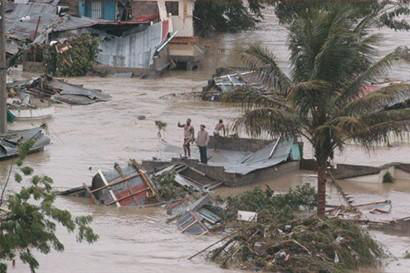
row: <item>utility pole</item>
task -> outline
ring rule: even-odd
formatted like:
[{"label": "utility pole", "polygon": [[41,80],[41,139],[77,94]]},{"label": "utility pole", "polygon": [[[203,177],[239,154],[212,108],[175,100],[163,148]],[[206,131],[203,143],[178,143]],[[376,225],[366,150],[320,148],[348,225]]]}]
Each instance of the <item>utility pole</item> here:
[{"label": "utility pole", "polygon": [[5,25],[4,10],[5,0],[0,0],[0,134],[3,134],[7,132],[7,99],[6,80],[7,66],[5,52],[6,51],[5,46]]}]

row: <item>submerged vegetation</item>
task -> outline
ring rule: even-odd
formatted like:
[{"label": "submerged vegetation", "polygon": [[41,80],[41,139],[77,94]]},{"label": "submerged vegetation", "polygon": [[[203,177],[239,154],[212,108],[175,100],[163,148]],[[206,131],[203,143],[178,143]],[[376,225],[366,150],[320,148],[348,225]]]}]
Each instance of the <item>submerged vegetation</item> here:
[{"label": "submerged vegetation", "polygon": [[394,182],[394,178],[393,177],[389,171],[388,171],[383,175],[383,179],[382,182],[385,183],[392,183]]},{"label": "submerged vegetation", "polygon": [[246,192],[236,197],[228,197],[226,201],[225,217],[227,221],[236,219],[237,211],[239,210],[259,212],[258,219],[268,221],[275,220],[273,221],[289,220],[294,219],[295,213],[300,209],[312,210],[316,205],[316,194],[314,189],[307,184],[302,185],[304,186],[298,186],[294,189],[290,189],[288,193],[284,194],[274,194],[274,191],[268,187],[264,190],[257,188],[251,191]]},{"label": "submerged vegetation", "polygon": [[[292,190],[286,194],[273,194],[271,189],[253,191],[244,193],[236,197],[228,198],[225,212],[233,232],[221,245],[208,253],[209,259],[218,263],[223,267],[237,267],[249,270],[262,270],[272,272],[286,272],[299,273],[326,272],[339,273],[362,266],[377,264],[379,258],[383,256],[383,249],[360,227],[350,222],[335,218],[331,219],[324,219],[307,215],[315,204],[316,193],[310,186],[305,185]],[[239,222],[234,219],[238,210],[247,210],[252,210],[258,213],[257,222]]]},{"label": "submerged vegetation", "polygon": [[171,172],[166,173],[160,176],[156,177],[155,181],[158,187],[159,196],[161,200],[166,201],[177,200],[175,199],[184,198],[189,192],[183,187],[182,187],[175,182],[175,173]]}]

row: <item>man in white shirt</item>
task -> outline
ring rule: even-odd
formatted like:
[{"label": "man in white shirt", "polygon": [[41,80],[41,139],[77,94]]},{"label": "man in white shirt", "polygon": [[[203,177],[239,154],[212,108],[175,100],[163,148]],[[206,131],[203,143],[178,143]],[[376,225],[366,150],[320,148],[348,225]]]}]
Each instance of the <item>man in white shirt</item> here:
[{"label": "man in white shirt", "polygon": [[200,129],[197,136],[196,142],[199,148],[200,155],[200,159],[201,163],[207,164],[207,159],[208,161],[207,154],[207,148],[209,141],[209,137],[208,133],[205,129],[205,125],[201,124],[203,125],[200,125]]}]

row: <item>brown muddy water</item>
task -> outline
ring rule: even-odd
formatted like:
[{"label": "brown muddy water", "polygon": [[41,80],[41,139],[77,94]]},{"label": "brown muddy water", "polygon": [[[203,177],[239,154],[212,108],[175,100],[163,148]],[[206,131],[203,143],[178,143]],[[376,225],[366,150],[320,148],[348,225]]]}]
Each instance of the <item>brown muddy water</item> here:
[{"label": "brown muddy water", "polygon": [[[223,35],[202,41],[209,52],[198,72],[171,72],[158,79],[96,78],[92,77],[70,78],[69,82],[103,90],[111,94],[113,98],[110,102],[84,106],[57,105],[55,117],[47,123],[52,143],[44,152],[28,156],[27,163],[34,167],[37,173],[46,174],[54,178],[56,188],[67,188],[89,183],[98,168],[109,169],[115,162],[124,163],[130,158],[140,160],[155,157],[166,157],[182,152],[179,148],[182,132],[176,127],[176,123],[190,117],[197,128],[202,123],[212,129],[218,119],[222,118],[228,122],[239,115],[240,110],[218,103],[202,102],[196,99],[179,95],[201,90],[216,67],[227,65],[240,65],[238,54],[240,48],[255,42],[261,43],[275,52],[282,67],[287,70],[286,34],[283,28],[278,26],[271,10],[267,10],[265,21],[255,31],[236,34]],[[67,198],[57,198],[57,206],[70,210],[74,215],[91,214],[94,218],[93,226],[101,239],[93,245],[77,244],[73,236],[59,229],[58,234],[65,245],[64,253],[52,253],[46,256],[39,255],[41,273],[65,272],[69,273],[96,272],[105,273],[148,272],[210,273],[239,271],[221,269],[200,257],[188,262],[186,258],[218,239],[214,236],[195,237],[180,234],[174,225],[165,224],[165,214],[162,208],[141,209],[109,208],[94,206],[83,200]],[[356,203],[389,199],[393,200],[393,211],[390,217],[397,218],[410,215],[410,181],[399,181],[392,185],[380,185],[346,182],[342,184],[345,191],[353,195]],[[347,162],[365,165],[377,165],[394,161],[410,162],[410,145],[402,145],[398,147],[377,149],[370,154],[352,144],[337,156],[336,162]],[[405,250],[410,249],[410,237],[400,234],[379,232],[372,232],[392,256],[386,260],[384,269],[362,269],[360,273],[393,273],[410,272],[410,260],[402,259]],[[273,181],[259,182],[257,186],[268,184],[276,191],[286,191],[289,187],[305,183],[315,184],[315,176],[311,173],[297,172]],[[409,34],[382,30],[387,35],[381,51],[388,51],[398,45],[409,44]],[[168,123],[165,138],[169,145],[160,144],[156,135],[155,120],[161,120]],[[409,67],[401,63],[388,77],[407,81]],[[235,189],[222,188],[217,191],[221,195],[233,194],[253,188],[249,186]],[[0,180],[4,180],[11,161],[0,162]],[[27,266],[18,263],[10,272],[30,272]],[[329,188],[329,202],[337,202],[338,198],[335,189]],[[30,75],[12,74],[11,78],[30,77]],[[138,115],[146,115],[146,120],[137,120]],[[310,155],[308,146],[304,153]]]}]

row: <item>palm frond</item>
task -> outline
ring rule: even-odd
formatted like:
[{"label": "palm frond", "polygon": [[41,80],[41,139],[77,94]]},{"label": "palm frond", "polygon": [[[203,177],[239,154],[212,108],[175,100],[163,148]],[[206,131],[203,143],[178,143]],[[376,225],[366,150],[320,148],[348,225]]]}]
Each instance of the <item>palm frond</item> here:
[{"label": "palm frond", "polygon": [[358,33],[359,34],[367,34],[368,31],[370,27],[371,27],[377,22],[376,19],[377,15],[383,10],[383,6],[380,6],[374,10],[366,16],[359,21],[354,30],[354,32]]},{"label": "palm frond", "polygon": [[270,87],[272,87],[278,90],[283,94],[287,94],[286,93],[291,84],[291,81],[288,77],[280,68],[277,64],[276,57],[268,50],[257,45],[253,45],[243,53],[243,60],[246,65],[253,71],[257,72],[259,80],[266,84]]},{"label": "palm frond", "polygon": [[286,97],[279,94],[279,92],[272,91],[266,92],[262,92],[262,90],[249,87],[243,87],[238,89],[237,88],[234,92],[230,92],[223,95],[222,100],[224,102],[235,102],[240,104],[244,110],[247,110],[259,107],[273,107],[280,108],[289,109],[289,105],[287,103]]},{"label": "palm frond", "polygon": [[301,124],[298,116],[293,113],[288,111],[275,108],[262,107],[252,110],[246,111],[241,118],[237,119],[234,124],[234,129],[236,130],[245,129],[246,133],[252,136],[260,136],[265,133],[269,134],[271,136],[276,136],[280,135],[286,137],[293,137],[299,135],[301,131]]},{"label": "palm frond", "polygon": [[362,126],[354,128],[348,132],[347,138],[352,139],[366,147],[370,147],[373,143],[377,143],[384,142],[388,141],[391,135],[398,136],[402,136],[406,132],[410,132],[410,109],[406,108],[408,109],[391,110],[382,111],[363,116],[358,119],[358,123],[362,125],[368,125],[365,127]]},{"label": "palm frond", "polygon": [[[355,45],[354,41],[356,36],[354,32],[348,31],[352,26],[353,22],[350,18],[354,10],[348,7],[344,7],[339,10],[332,16],[326,16],[324,22],[318,19],[317,26],[326,30],[326,35],[322,35],[321,45],[315,56],[313,70],[310,79],[334,80],[334,79],[339,77],[340,72],[339,72],[344,63],[355,51],[353,50]],[[330,17],[331,21],[327,20]]]},{"label": "palm frond", "polygon": [[365,71],[359,75],[346,87],[344,92],[340,99],[339,103],[343,103],[343,101],[347,101],[355,99],[360,96],[363,85],[370,83],[376,80],[380,76],[384,74],[392,67],[393,63],[399,59],[401,50],[400,48],[396,48],[396,50],[385,56],[381,59],[372,65]]},{"label": "palm frond", "polygon": [[365,96],[363,96],[349,103],[344,107],[342,111],[342,115],[361,115],[365,113],[370,113],[374,111],[379,111],[385,108],[393,105],[398,103],[406,101],[410,99],[410,84],[398,83],[400,84],[392,84],[388,86],[380,88],[380,89]]},{"label": "palm frond", "polygon": [[329,104],[333,96],[334,96],[337,89],[333,88],[332,84],[326,81],[313,80],[311,81],[301,82],[291,88],[288,97],[289,104],[292,104],[295,109],[302,116],[307,116],[309,111],[319,106],[324,108],[329,101]]}]

